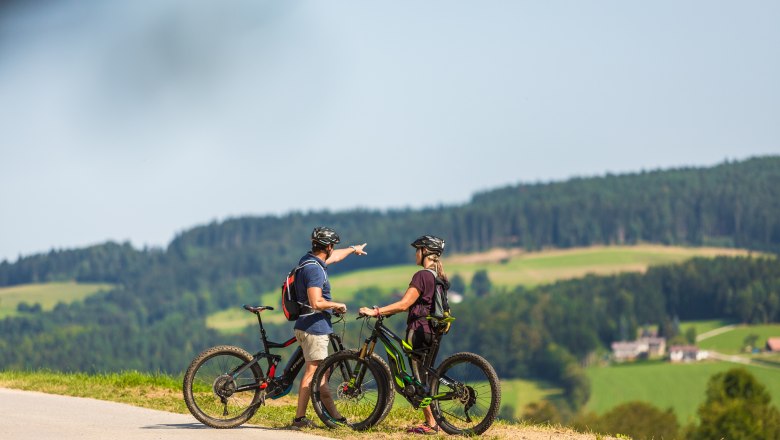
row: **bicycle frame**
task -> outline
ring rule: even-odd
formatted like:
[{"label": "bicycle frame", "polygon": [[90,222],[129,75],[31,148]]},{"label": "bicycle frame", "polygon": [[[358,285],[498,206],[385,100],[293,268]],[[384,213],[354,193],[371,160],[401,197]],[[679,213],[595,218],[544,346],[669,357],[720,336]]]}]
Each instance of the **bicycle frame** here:
[{"label": "bicycle frame", "polygon": [[[462,384],[445,376],[440,376],[432,366],[438,353],[439,347],[439,341],[436,337],[432,346],[416,350],[404,339],[394,333],[383,324],[384,317],[379,316],[371,334],[365,341],[360,351],[360,358],[366,358],[373,353],[377,340],[381,341],[388,355],[388,363],[395,380],[398,392],[417,408],[427,407],[434,400],[450,400],[458,398],[457,393],[451,392],[440,393],[434,396],[430,396],[428,386],[433,379],[453,389],[457,389]],[[412,396],[407,395],[404,390],[408,385],[424,386],[426,395],[419,403],[412,400]],[[424,384],[416,377],[411,361],[418,361],[418,365],[422,367],[428,375],[428,383]],[[358,371],[356,382],[361,383],[363,371]],[[409,361],[409,366],[412,371],[412,376],[407,372],[405,358]]]},{"label": "bicycle frame", "polygon": [[[293,382],[305,364],[301,346],[297,347],[285,366],[281,375],[276,377],[276,371],[282,357],[278,355],[269,353],[272,348],[284,348],[296,343],[297,339],[293,337],[282,343],[269,341],[262,323],[261,314],[262,310],[274,310],[270,307],[252,308],[245,305],[245,309],[256,314],[260,330],[260,339],[263,349],[255,353],[252,360],[239,366],[229,373],[235,379],[262,359],[266,359],[268,364],[263,381],[237,387],[235,392],[252,391],[256,389],[266,390],[270,399],[277,399],[291,392]],[[335,334],[330,334],[330,344],[336,352],[344,349],[341,338]]]}]

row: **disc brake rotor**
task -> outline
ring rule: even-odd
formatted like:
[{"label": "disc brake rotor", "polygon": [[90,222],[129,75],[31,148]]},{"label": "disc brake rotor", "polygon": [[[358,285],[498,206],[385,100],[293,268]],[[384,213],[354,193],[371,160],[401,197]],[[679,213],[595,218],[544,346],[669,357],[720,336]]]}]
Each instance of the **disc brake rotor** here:
[{"label": "disc brake rotor", "polygon": [[350,386],[348,382],[342,382],[337,388],[337,394],[339,398],[345,400],[359,400],[363,395],[363,391],[359,388],[355,388]]}]

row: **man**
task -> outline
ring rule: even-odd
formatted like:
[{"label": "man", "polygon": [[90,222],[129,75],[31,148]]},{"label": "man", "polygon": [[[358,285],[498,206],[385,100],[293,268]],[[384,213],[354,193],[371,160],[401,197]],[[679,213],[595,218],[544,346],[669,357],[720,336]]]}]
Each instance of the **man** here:
[{"label": "man", "polygon": [[[327,265],[339,262],[351,254],[366,255],[363,250],[367,243],[342,249],[333,249],[340,241],[339,235],[332,229],[327,227],[316,227],[311,234],[312,250],[299,260],[299,270],[295,278],[296,290],[299,294],[306,291],[306,298],[297,298],[303,305],[300,315],[295,324],[295,335],[302,348],[305,361],[304,372],[299,391],[297,411],[292,426],[298,428],[315,426],[313,422],[305,416],[311,392],[311,381],[320,362],[328,356],[329,336],[333,332],[330,312],[346,313],[346,305],[332,301],[327,273]],[[331,399],[323,394],[323,402],[332,415],[338,416]]]}]

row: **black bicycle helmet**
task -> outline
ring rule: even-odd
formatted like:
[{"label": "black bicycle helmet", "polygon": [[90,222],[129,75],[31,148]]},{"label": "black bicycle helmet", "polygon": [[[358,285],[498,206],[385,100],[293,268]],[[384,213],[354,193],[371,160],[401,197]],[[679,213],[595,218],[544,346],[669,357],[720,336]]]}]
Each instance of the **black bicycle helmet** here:
[{"label": "black bicycle helmet", "polygon": [[445,246],[445,242],[443,239],[430,235],[425,235],[416,239],[411,245],[412,247],[419,248],[423,248],[433,254],[440,256],[443,252]]},{"label": "black bicycle helmet", "polygon": [[315,227],[312,233],[311,237],[312,241],[320,244],[324,246],[330,245],[334,245],[340,242],[340,238],[338,234],[331,228],[327,227]]}]

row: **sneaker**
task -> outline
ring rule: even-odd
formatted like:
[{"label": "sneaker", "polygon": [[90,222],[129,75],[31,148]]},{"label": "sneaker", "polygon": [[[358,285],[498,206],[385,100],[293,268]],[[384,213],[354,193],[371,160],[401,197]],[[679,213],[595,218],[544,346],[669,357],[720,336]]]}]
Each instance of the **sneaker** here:
[{"label": "sneaker", "polygon": [[432,427],[426,422],[421,424],[407,429],[406,433],[418,434],[429,435],[433,435],[437,434],[439,430],[439,426]]},{"label": "sneaker", "polygon": [[307,428],[317,428],[317,425],[312,421],[306,417],[305,416],[303,417],[294,419],[291,425],[292,428],[300,429]]},{"label": "sneaker", "polygon": [[343,417],[339,418],[331,418],[332,421],[337,424],[343,426],[348,426],[348,422],[346,417]]},{"label": "sneaker", "polygon": [[346,426],[348,425],[347,418],[343,416],[342,416],[338,418],[334,417],[331,415],[326,411],[325,410],[325,414],[328,419],[333,422],[337,424],[342,426]]}]

